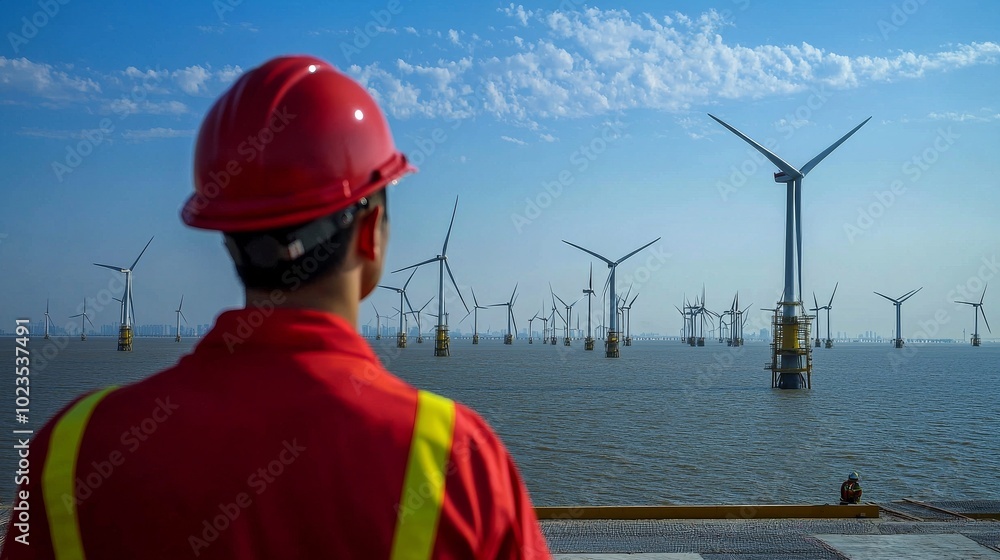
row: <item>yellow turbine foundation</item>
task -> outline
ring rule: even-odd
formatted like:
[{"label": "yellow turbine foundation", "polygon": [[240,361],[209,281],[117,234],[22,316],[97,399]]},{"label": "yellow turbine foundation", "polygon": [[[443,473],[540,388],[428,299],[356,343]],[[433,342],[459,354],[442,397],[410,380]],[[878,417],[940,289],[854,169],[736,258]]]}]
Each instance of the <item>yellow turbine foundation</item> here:
[{"label": "yellow turbine foundation", "polygon": [[438,325],[435,340],[435,349],[434,356],[445,357],[450,356],[449,338],[447,326]]},{"label": "yellow turbine foundation", "polygon": [[131,326],[121,325],[120,328],[118,343],[118,351],[127,351],[131,352],[133,348],[133,332]]}]

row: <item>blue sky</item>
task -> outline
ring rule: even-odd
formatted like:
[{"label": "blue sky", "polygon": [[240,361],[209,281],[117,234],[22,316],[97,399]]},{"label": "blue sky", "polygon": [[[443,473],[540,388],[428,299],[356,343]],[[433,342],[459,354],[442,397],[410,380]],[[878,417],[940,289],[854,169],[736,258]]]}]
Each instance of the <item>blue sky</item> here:
[{"label": "blue sky", "polygon": [[[9,2],[0,17],[0,140],[4,204],[0,205],[0,324],[13,326],[14,317],[40,318],[47,298],[60,325],[89,298],[91,311],[115,275],[90,263],[130,264],[150,236],[156,236],[134,274],[137,322],[172,323],[180,295],[190,323],[209,323],[221,310],[239,305],[243,297],[218,235],[184,228],[178,211],[190,192],[193,142],[202,115],[238,74],[280,53],[310,53],[330,61],[364,83],[385,107],[399,147],[422,169],[393,189],[389,271],[431,257],[439,251],[454,198],[461,197],[449,258],[463,291],[473,285],[481,302],[498,303],[519,283],[518,323],[538,312],[550,281],[564,300],[584,288],[590,257],[560,242],[566,239],[615,259],[659,236],[661,241],[619,267],[619,281],[639,279],[632,329],[676,333],[681,322],[673,307],[706,285],[709,309],[727,307],[736,289],[754,308],[774,305],[782,283],[784,191],[770,176],[775,169],[705,114],[711,112],[773,149],[793,165],[801,165],[867,117],[872,120],[806,177],[803,194],[804,288],[824,300],[839,281],[832,329],[889,333],[895,312],[873,289],[894,296],[924,286],[903,308],[904,333],[957,337],[972,326],[972,310],[948,302],[975,297],[987,281],[986,316],[1000,317],[1000,164],[996,154],[1000,141],[1000,4],[975,2],[907,2],[765,3],[751,0],[707,2],[477,3],[352,2],[346,3],[181,2],[148,6],[135,2],[51,3]],[[436,273],[418,271],[409,289],[415,305],[435,293]],[[118,311],[107,305],[91,314],[96,324],[114,322]],[[394,293],[382,291],[369,298],[382,308],[399,303]],[[500,307],[480,315],[482,325],[506,322]],[[603,283],[607,269],[595,265],[595,284]],[[360,323],[372,319],[367,303]]]}]

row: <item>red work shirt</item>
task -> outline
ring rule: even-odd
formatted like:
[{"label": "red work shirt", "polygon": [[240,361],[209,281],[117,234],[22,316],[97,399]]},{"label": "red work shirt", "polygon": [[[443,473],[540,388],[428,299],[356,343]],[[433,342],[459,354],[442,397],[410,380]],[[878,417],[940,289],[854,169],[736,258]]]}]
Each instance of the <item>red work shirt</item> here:
[{"label": "red work shirt", "polygon": [[[111,393],[96,407],[82,438],[75,483],[81,539],[87,558],[390,558],[417,406],[417,390],[385,370],[367,343],[340,316],[309,310],[274,309],[269,316],[254,308],[223,313],[203,340],[174,367]],[[550,558],[527,492],[510,455],[484,420],[469,408],[456,404],[454,434],[433,558]],[[25,487],[30,493],[30,545],[17,544],[10,525],[2,558],[53,558],[43,501],[40,473],[55,417],[32,441],[32,477]]]}]

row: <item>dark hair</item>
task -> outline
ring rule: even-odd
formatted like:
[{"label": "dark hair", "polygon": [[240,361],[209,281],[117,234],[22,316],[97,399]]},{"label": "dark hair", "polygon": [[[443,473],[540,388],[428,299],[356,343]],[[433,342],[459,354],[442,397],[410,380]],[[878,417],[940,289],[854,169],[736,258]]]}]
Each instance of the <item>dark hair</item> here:
[{"label": "dark hair", "polygon": [[[340,268],[344,261],[349,244],[357,228],[356,214],[361,210],[378,205],[387,206],[386,189],[381,189],[348,208],[312,221],[263,231],[245,232],[228,232],[224,234],[225,243],[233,260],[238,274],[245,288],[261,290],[295,290],[302,286],[311,284]],[[388,220],[388,214],[384,211],[384,219]]]}]

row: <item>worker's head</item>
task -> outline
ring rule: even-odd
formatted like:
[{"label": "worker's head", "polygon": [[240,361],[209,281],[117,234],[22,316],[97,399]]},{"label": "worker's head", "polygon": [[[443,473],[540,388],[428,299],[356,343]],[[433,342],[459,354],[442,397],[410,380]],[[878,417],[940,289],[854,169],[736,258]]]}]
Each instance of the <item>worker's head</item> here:
[{"label": "worker's head", "polygon": [[221,231],[240,277],[248,291],[294,291],[342,273],[358,274],[359,300],[375,288],[381,271],[388,236],[385,187],[414,169],[396,149],[384,115],[369,93],[359,84],[320,59],[304,56],[275,58],[241,76],[215,103],[203,121],[197,140],[194,167],[195,192],[182,209],[183,222],[193,227]]},{"label": "worker's head", "polygon": [[857,472],[853,472],[849,474],[848,480],[853,481],[857,481],[859,480],[859,476]]}]

